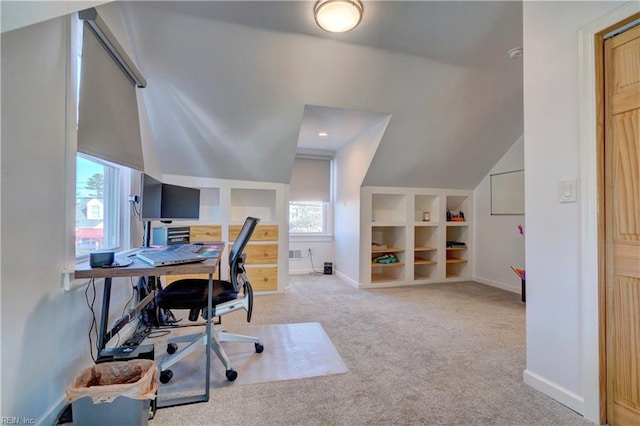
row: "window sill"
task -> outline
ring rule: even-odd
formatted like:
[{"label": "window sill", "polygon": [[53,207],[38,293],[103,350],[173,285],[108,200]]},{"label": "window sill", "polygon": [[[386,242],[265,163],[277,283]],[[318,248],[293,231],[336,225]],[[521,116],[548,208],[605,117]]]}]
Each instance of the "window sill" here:
[{"label": "window sill", "polygon": [[289,241],[292,242],[332,242],[334,238],[334,234],[289,234]]}]

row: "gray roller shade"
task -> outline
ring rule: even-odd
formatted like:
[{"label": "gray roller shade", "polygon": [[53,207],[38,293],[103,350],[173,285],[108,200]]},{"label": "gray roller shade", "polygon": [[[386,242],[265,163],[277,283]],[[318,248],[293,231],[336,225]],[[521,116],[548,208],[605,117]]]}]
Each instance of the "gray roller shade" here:
[{"label": "gray roller shade", "polygon": [[330,160],[326,159],[316,159],[296,158],[293,167],[290,185],[290,201],[305,201],[330,202]]},{"label": "gray roller shade", "polygon": [[104,47],[86,22],[83,31],[82,64],[79,107],[78,140],[78,151],[96,157],[139,170],[144,170],[136,91],[134,83]]}]

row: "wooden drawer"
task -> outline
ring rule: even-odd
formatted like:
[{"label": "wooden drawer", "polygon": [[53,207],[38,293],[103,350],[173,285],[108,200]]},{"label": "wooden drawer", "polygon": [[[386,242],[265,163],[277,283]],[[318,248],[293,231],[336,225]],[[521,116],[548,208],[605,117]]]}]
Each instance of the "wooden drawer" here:
[{"label": "wooden drawer", "polygon": [[[277,290],[278,268],[276,267],[248,267],[246,269],[247,276],[255,292],[256,291],[273,291]],[[188,275],[174,275],[166,276],[163,282],[163,286],[165,287],[178,280],[183,279],[193,278],[208,279],[208,274],[190,274]],[[215,274],[213,278],[217,278],[217,274]]]},{"label": "wooden drawer", "polygon": [[213,242],[217,242],[222,241],[222,229],[221,225],[198,225],[190,227],[190,242],[193,243],[201,242],[204,243]]},{"label": "wooden drawer", "polygon": [[[278,225],[257,225],[251,237],[250,241],[278,241]],[[229,225],[229,241],[235,241],[243,225]]]},{"label": "wooden drawer", "polygon": [[277,264],[278,260],[278,244],[256,244],[248,243],[245,248],[243,252],[247,254],[247,265],[256,264]]},{"label": "wooden drawer", "polygon": [[247,267],[246,269],[247,276],[251,284],[254,291],[275,291],[278,287],[277,281],[278,281],[278,267]]}]

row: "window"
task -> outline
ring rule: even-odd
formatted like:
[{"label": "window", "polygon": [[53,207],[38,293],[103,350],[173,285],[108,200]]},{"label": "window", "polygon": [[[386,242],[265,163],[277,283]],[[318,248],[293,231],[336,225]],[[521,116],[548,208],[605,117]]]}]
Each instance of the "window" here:
[{"label": "window", "polygon": [[127,168],[115,165],[83,155],[76,155],[76,203],[75,226],[75,237],[76,257],[86,256],[91,251],[104,249],[117,250],[121,245],[122,238],[121,225],[121,218],[123,209],[122,202],[124,195],[123,181],[128,175]]},{"label": "window", "polygon": [[289,210],[289,233],[299,236],[327,235],[332,233],[332,226],[331,185],[331,156],[296,156],[291,178]]},{"label": "window", "polygon": [[[92,30],[92,23],[85,24],[76,16],[71,21],[70,67],[72,71],[69,82],[70,98],[74,100],[68,104],[70,117],[75,117],[75,140],[69,144],[76,151],[75,186],[75,260],[86,258],[92,250],[120,250],[128,248],[131,224],[127,200],[134,169],[143,169],[136,95],[136,86],[123,71],[116,58],[99,39],[98,33]],[[68,184],[69,191],[74,178],[70,172]],[[71,213],[66,228],[71,234]],[[111,46],[120,46],[116,41],[110,41]],[[69,210],[74,208],[71,201],[68,205]],[[66,255],[72,257],[68,249]]]},{"label": "window", "polygon": [[326,218],[327,207],[328,203],[323,202],[305,201],[291,201],[289,204],[289,233],[326,233]]}]

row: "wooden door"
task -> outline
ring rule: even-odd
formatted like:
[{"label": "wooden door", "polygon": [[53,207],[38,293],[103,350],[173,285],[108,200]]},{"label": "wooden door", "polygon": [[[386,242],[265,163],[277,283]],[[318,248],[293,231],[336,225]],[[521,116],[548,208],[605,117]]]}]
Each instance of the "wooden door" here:
[{"label": "wooden door", "polygon": [[604,186],[605,196],[605,249],[606,325],[607,421],[611,426],[640,425],[640,26],[604,41],[605,108]]}]

